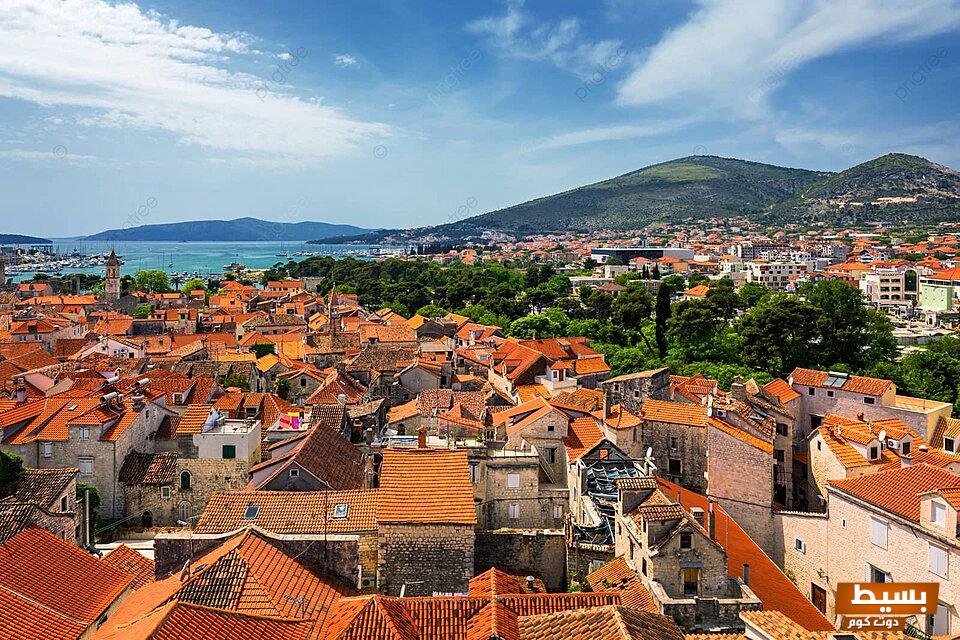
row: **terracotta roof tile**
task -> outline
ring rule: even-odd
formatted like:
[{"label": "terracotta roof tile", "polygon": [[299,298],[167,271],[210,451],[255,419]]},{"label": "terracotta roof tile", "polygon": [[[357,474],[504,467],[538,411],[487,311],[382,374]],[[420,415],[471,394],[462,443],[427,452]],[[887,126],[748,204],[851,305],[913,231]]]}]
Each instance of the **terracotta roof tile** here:
[{"label": "terracotta roof tile", "polygon": [[380,491],[377,508],[377,521],[382,522],[443,523],[473,525],[477,522],[466,452],[423,449],[407,450],[387,449],[383,454],[380,476]]},{"label": "terracotta roof tile", "polygon": [[646,399],[642,405],[641,412],[644,420],[691,426],[705,427],[707,423],[706,407],[684,403],[651,399]]},{"label": "terracotta roof tile", "polygon": [[[212,495],[196,526],[196,533],[225,533],[247,526],[255,526],[275,534],[344,533],[376,530],[377,488],[364,490],[308,492],[266,491],[233,491],[217,492]],[[243,518],[250,505],[256,505],[258,509],[256,517],[252,519]],[[337,505],[346,505],[346,517],[339,517],[335,511]]]},{"label": "terracotta roof tile", "polygon": [[154,580],[155,568],[155,563],[138,552],[123,544],[121,544],[102,557],[103,562],[121,571],[130,575],[134,578],[132,586],[135,590]]},{"label": "terracotta roof tile", "polygon": [[941,489],[960,487],[960,476],[945,469],[925,464],[915,464],[910,466],[882,471],[877,473],[846,479],[829,481],[830,486],[912,521],[919,522],[920,516],[920,494]]}]

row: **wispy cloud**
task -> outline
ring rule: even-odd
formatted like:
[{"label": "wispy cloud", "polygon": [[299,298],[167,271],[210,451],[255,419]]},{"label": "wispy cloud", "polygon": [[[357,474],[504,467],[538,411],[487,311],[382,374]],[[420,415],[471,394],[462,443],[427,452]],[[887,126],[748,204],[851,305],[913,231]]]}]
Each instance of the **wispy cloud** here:
[{"label": "wispy cloud", "polygon": [[334,63],[339,66],[343,67],[347,67],[354,66],[358,64],[358,60],[353,56],[349,54],[339,54],[334,57]]},{"label": "wispy cloud", "polygon": [[739,0],[698,0],[698,7],[683,24],[670,31],[653,47],[619,88],[619,102],[624,105],[648,105],[672,101],[720,110],[737,117],[759,118],[769,113],[769,96],[784,83],[791,72],[810,61],[845,50],[866,46],[882,46],[910,41],[957,29],[960,24],[960,5],[949,0]]},{"label": "wispy cloud", "polygon": [[75,164],[93,162],[97,161],[97,157],[90,155],[76,154],[72,154],[63,149],[58,148],[53,151],[45,151],[18,149],[6,150],[0,150],[0,159],[4,159],[34,163],[47,162],[65,162]]},{"label": "wispy cloud", "polygon": [[666,120],[638,125],[622,125],[592,128],[556,134],[535,142],[522,144],[522,152],[529,152],[570,147],[579,145],[651,137],[675,132],[690,124],[691,120],[687,119]]},{"label": "wispy cloud", "polygon": [[467,24],[467,31],[485,38],[491,49],[501,56],[519,60],[547,62],[557,67],[585,77],[592,73],[596,67],[613,56],[621,45],[619,40],[588,41],[582,36],[580,21],[575,18],[563,18],[551,23],[540,23],[523,10],[524,0],[509,0],[505,12],[500,15],[484,17]]},{"label": "wispy cloud", "polygon": [[[133,3],[114,4],[99,0],[10,0],[0,3],[0,96],[27,101],[69,113],[76,122],[92,126],[129,127],[169,132],[181,143],[251,158],[308,162],[333,155],[344,154],[388,132],[386,125],[358,120],[336,107],[296,97],[287,77],[280,83],[265,78],[273,69],[264,68],[265,77],[231,70],[231,63],[239,59],[252,66],[270,64],[253,45],[254,37],[243,33],[218,33],[203,27],[181,24],[154,11],[144,11]],[[285,60],[283,53],[269,57]]]}]

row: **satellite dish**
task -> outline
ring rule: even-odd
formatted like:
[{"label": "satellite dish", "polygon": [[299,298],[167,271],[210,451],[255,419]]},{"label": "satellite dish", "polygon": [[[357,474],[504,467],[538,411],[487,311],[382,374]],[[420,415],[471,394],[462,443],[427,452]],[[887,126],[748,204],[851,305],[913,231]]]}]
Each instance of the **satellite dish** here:
[{"label": "satellite dish", "polygon": [[648,447],[646,451],[645,457],[646,459],[650,459],[652,456],[652,447]]},{"label": "satellite dish", "polygon": [[885,442],[886,438],[886,431],[882,429],[879,433],[878,436],[878,440],[879,438],[880,442]]}]

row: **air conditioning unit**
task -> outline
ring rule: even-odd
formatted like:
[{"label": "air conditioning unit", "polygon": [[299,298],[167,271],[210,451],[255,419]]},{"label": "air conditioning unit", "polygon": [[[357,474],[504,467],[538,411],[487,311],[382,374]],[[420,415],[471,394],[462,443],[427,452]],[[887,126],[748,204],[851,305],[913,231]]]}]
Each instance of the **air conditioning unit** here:
[{"label": "air conditioning unit", "polygon": [[894,449],[898,448],[898,444],[897,441],[889,437],[886,441],[887,448],[890,449]]}]

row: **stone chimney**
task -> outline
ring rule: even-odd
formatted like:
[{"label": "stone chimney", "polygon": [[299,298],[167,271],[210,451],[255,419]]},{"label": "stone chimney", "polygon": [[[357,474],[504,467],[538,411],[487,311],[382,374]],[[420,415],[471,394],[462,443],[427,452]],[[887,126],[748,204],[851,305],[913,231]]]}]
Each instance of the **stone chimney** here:
[{"label": "stone chimney", "polygon": [[732,384],[731,385],[730,392],[733,398],[740,401],[746,401],[746,384],[741,376],[736,376]]},{"label": "stone chimney", "polygon": [[605,420],[607,420],[611,417],[611,413],[612,409],[610,400],[609,395],[605,392],[603,400],[603,415]]},{"label": "stone chimney", "polygon": [[365,457],[364,464],[364,470],[363,489],[371,489],[376,487],[376,473],[374,465],[374,457],[372,452],[368,452]]},{"label": "stone chimney", "polygon": [[417,431],[418,441],[418,449],[427,449],[427,428],[424,426],[420,426]]},{"label": "stone chimney", "polygon": [[25,385],[22,379],[17,379],[16,396],[16,400],[17,404],[24,404],[27,398],[27,394]]}]

